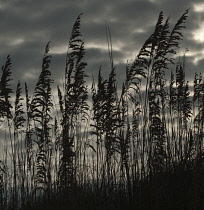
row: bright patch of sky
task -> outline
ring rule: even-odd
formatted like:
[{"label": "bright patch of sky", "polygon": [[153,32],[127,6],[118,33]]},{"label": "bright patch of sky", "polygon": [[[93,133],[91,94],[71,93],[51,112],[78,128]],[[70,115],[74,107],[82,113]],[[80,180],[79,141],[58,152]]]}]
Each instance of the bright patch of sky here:
[{"label": "bright patch of sky", "polygon": [[[92,48],[99,49],[107,51],[108,50],[108,46],[106,42],[105,44],[103,43],[97,43],[91,42],[86,44],[86,48],[88,49]],[[122,43],[119,42],[114,44],[113,45],[112,47],[113,51],[120,51],[120,50],[122,47],[123,46]]]},{"label": "bright patch of sky", "polygon": [[200,50],[194,51],[190,50],[187,55],[193,57],[193,60],[192,60],[195,65],[197,65],[199,61],[201,61],[204,57],[204,21],[202,17],[202,13],[204,12],[204,3],[198,3],[193,5],[193,10],[197,15],[198,22],[199,24],[197,28],[191,32],[192,38],[189,38],[193,41],[201,46],[203,48]]},{"label": "bright patch of sky", "polygon": [[51,53],[54,54],[65,54],[67,51],[67,45],[63,45],[59,46],[60,45],[56,46],[53,46],[51,49]]},{"label": "bright patch of sky", "polygon": [[[105,44],[103,43],[87,42],[85,44],[85,49],[99,49],[103,51],[107,51],[108,50],[108,46],[106,42]],[[53,55],[54,54],[63,54],[67,52],[67,47],[66,45],[62,45],[60,46],[56,46],[52,47],[51,51]],[[113,51],[120,51],[120,50],[122,46],[122,44],[118,43],[113,46]]]},{"label": "bright patch of sky", "polygon": [[21,38],[16,38],[18,39],[14,39],[10,41],[10,45],[19,45],[23,43],[24,43],[25,40]]},{"label": "bright patch of sky", "polygon": [[198,42],[200,43],[204,43],[204,21],[200,23],[199,28],[192,32],[193,35],[193,39]]},{"label": "bright patch of sky", "polygon": [[29,71],[28,71],[23,74],[23,78],[24,80],[31,79],[36,79],[38,75],[36,75],[36,71],[38,70],[35,69],[29,69]]},{"label": "bright patch of sky", "polygon": [[193,8],[195,12],[204,12],[204,3],[200,3],[198,4],[194,4]]}]

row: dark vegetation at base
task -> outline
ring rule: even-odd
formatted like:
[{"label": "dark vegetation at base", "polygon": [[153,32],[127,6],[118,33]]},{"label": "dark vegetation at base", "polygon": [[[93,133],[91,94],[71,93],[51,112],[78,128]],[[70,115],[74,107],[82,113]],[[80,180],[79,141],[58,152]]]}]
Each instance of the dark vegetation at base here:
[{"label": "dark vegetation at base", "polygon": [[[173,57],[177,53],[188,11],[186,11],[177,22],[170,32],[169,19],[165,21],[161,12],[152,35],[146,40],[134,62],[126,65],[126,77],[119,95],[116,78],[116,68],[114,64],[110,31],[107,26],[107,38],[110,60],[110,73],[108,79],[104,79],[102,75],[102,68],[99,69],[98,80],[94,79],[91,88],[85,84],[85,71],[87,63],[83,61],[85,54],[84,44],[80,30],[80,16],[76,19],[69,42],[66,58],[65,77],[63,87],[58,86],[58,102],[53,101],[53,92],[51,88],[53,82],[49,68],[51,61],[48,42],[43,58],[42,70],[35,88],[32,99],[25,83],[25,97],[22,94],[21,82],[18,82],[14,107],[11,102],[12,90],[10,86],[11,76],[11,59],[8,55],[6,63],[2,68],[0,84],[0,126],[1,131],[0,182],[0,209],[113,209],[164,210],[204,209],[204,157],[203,148],[204,132],[204,85],[202,75],[196,73],[192,84],[185,79],[185,58],[177,60]],[[171,75],[168,81],[165,74]],[[87,98],[90,91],[92,99]],[[22,102],[25,98],[25,108]]]},{"label": "dark vegetation at base", "polygon": [[65,194],[65,198],[58,195],[51,197],[53,198],[39,200],[32,205],[34,206],[27,206],[21,209],[63,209],[71,209],[75,210],[80,209],[87,209],[92,210],[96,209],[101,210],[111,209],[116,210],[130,209],[139,210],[156,210],[160,209],[171,210],[178,210],[183,209],[187,210],[200,209],[204,206],[204,202],[203,198],[204,194],[203,190],[204,188],[204,179],[203,181],[204,170],[198,172],[194,169],[184,169],[183,166],[177,166],[174,172],[170,171],[167,171],[149,179],[141,181],[133,190],[134,191],[130,198],[127,193],[123,190],[118,190],[114,191],[109,195],[105,195],[104,191],[97,192],[92,190],[76,189],[76,191],[72,191],[72,195]]}]

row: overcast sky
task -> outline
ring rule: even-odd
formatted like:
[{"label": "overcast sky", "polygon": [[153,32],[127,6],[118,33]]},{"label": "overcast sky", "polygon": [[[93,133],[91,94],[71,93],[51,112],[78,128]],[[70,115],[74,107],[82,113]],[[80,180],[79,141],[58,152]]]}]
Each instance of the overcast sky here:
[{"label": "overcast sky", "polygon": [[186,10],[190,8],[189,15],[186,25],[187,28],[183,31],[184,37],[179,54],[183,55],[186,47],[190,50],[186,53],[187,59],[188,75],[196,71],[204,72],[204,4],[203,0],[111,0],[13,0],[0,0],[0,65],[2,66],[5,62],[7,54],[10,54],[12,59],[12,70],[15,84],[19,80],[26,82],[31,89],[36,82],[41,70],[42,57],[44,53],[44,49],[48,41],[51,41],[50,50],[52,57],[51,69],[55,82],[59,83],[63,78],[65,63],[65,56],[68,42],[73,24],[77,16],[83,12],[81,31],[85,42],[86,54],[85,61],[89,62],[86,70],[91,77],[91,73],[96,74],[100,65],[101,65],[105,75],[109,68],[109,64],[105,28],[105,20],[111,29],[115,63],[119,77],[122,81],[126,61],[134,59],[136,54],[144,42],[152,33],[160,11],[164,11],[165,18],[170,17],[170,23],[173,25]]}]

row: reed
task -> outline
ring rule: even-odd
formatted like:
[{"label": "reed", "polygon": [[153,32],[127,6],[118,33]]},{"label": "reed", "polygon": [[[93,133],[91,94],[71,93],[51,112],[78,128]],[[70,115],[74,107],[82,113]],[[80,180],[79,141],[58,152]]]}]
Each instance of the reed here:
[{"label": "reed", "polygon": [[[160,13],[153,34],[145,41],[134,62],[126,64],[125,75],[122,87],[118,87],[116,76],[117,68],[114,63],[114,56],[112,48],[112,39],[109,27],[106,25],[106,31],[108,50],[110,61],[110,68],[108,77],[104,79],[102,66],[98,72],[98,78],[92,78],[91,88],[86,83],[86,67],[84,42],[81,32],[81,13],[77,18],[74,24],[68,46],[65,63],[65,81],[57,86],[58,98],[56,103],[53,95],[52,84],[54,83],[50,69],[51,59],[49,52],[50,42],[46,45],[42,63],[42,68],[32,98],[25,82],[25,92],[22,92],[20,80],[17,85],[14,105],[11,101],[13,91],[11,87],[11,57],[7,57],[6,63],[2,68],[0,83],[0,129],[1,133],[0,156],[0,209],[131,209],[143,210],[148,209],[202,209],[204,205],[203,200],[204,182],[202,178],[204,171],[203,163],[204,95],[204,88],[203,75],[195,73],[194,81],[186,81],[185,70],[186,56],[179,60],[174,56],[179,50],[179,45],[183,37],[182,33],[188,14],[187,10],[176,23],[170,31],[169,18],[164,20],[163,12]],[[168,77],[171,68],[171,74],[169,79]]]}]

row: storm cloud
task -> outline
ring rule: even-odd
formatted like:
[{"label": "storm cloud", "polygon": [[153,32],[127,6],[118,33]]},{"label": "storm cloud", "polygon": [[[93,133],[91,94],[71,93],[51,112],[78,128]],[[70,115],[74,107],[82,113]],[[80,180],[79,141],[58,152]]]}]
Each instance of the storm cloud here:
[{"label": "storm cloud", "polygon": [[170,23],[173,25],[186,10],[190,8],[189,15],[186,25],[187,28],[183,31],[184,39],[181,44],[179,55],[183,57],[186,47],[190,50],[186,53],[187,69],[187,76],[196,71],[203,71],[203,64],[204,48],[203,44],[204,38],[204,6],[203,1],[181,0],[128,0],[124,1],[116,0],[111,1],[81,0],[69,1],[63,0],[10,0],[6,1],[2,0],[0,3],[0,26],[1,30],[0,39],[0,65],[4,64],[7,55],[10,54],[12,59],[13,84],[16,84],[18,80],[26,81],[31,89],[33,88],[41,70],[42,57],[44,53],[44,48],[48,41],[51,41],[50,50],[52,57],[51,69],[54,80],[58,83],[63,80],[67,47],[73,24],[77,16],[83,12],[81,30],[85,43],[86,55],[85,59],[88,64],[86,71],[88,75],[96,75],[100,66],[102,66],[104,76],[108,74],[110,67],[107,46],[105,23],[110,27],[112,37],[114,61],[119,75],[118,78],[122,80],[127,60],[133,61],[138,51],[144,42],[153,31],[160,11],[164,11],[165,18],[170,17]]}]

